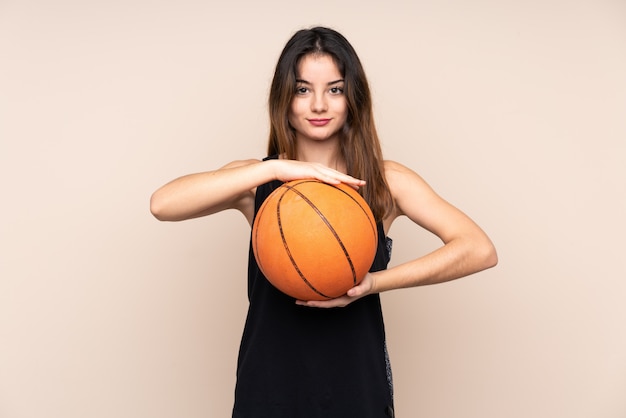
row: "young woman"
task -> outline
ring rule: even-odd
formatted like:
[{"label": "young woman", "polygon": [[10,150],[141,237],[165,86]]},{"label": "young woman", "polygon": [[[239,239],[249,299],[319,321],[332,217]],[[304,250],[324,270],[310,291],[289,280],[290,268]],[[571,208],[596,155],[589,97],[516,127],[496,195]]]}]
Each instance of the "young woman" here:
[{"label": "young woman", "polygon": [[[275,289],[262,274],[251,251],[249,257],[248,289],[249,309],[239,353],[233,417],[290,417],[393,417],[393,390],[379,295],[383,291],[444,282],[465,276],[496,265],[497,255],[490,239],[471,219],[437,195],[415,172],[396,162],[383,160],[374,122],[369,88],[360,60],[351,45],[340,33],[327,28],[318,27],[299,31],[288,41],[278,61],[269,96],[270,129],[268,155],[263,161],[252,159],[232,162],[217,170],[193,174],[176,179],[157,190],[151,198],[151,211],[158,220],[176,221],[209,215],[226,209],[238,209],[252,225],[257,210],[269,194],[283,182],[311,177],[332,184],[345,183],[359,190],[370,206],[378,223],[379,241],[377,253],[371,269],[361,283],[339,298],[326,301],[296,301]],[[439,237],[444,244],[436,251],[389,269],[391,241],[386,234],[395,219],[403,215]]]}]

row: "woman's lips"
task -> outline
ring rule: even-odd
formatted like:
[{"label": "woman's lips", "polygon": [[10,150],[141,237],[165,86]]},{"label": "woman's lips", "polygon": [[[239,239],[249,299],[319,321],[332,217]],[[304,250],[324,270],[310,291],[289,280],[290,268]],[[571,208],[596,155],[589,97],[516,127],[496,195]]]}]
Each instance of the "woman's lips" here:
[{"label": "woman's lips", "polygon": [[324,126],[328,124],[331,120],[332,119],[324,118],[325,119],[320,118],[316,118],[314,119],[308,119],[309,123],[315,126]]}]

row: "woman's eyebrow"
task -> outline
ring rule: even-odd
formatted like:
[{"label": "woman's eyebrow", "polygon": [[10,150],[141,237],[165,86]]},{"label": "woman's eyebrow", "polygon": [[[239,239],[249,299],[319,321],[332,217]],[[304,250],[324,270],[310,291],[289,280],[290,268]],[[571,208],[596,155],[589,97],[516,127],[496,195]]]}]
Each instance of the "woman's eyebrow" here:
[{"label": "woman's eyebrow", "polygon": [[[295,81],[298,83],[311,85],[312,83],[306,80],[302,79],[296,79]],[[331,85],[339,83],[344,82],[344,79],[337,79],[339,80],[332,81],[327,83],[327,85]]]}]

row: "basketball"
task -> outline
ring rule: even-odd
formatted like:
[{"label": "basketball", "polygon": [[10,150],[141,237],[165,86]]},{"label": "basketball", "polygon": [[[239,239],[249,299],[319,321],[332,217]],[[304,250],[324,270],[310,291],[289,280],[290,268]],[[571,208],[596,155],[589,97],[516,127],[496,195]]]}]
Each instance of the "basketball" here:
[{"label": "basketball", "polygon": [[308,179],[287,182],[272,192],[258,210],[252,229],[252,247],[257,264],[270,283],[282,292],[299,300],[326,300],[342,296],[351,288],[360,283],[371,267],[376,253],[378,236],[376,223],[368,205],[356,190],[344,184],[334,185]]}]

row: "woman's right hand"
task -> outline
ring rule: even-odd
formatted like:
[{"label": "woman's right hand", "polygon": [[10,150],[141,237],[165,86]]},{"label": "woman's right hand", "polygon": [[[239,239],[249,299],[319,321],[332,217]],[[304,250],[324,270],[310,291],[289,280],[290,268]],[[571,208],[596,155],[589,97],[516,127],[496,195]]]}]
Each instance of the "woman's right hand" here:
[{"label": "woman's right hand", "polygon": [[344,183],[356,189],[365,185],[365,181],[351,176],[331,168],[319,163],[309,162],[305,162],[294,160],[270,160],[274,167],[275,179],[285,182],[293,180],[306,179],[313,178],[329,184],[335,184]]}]

